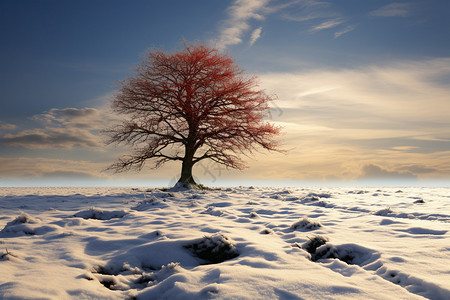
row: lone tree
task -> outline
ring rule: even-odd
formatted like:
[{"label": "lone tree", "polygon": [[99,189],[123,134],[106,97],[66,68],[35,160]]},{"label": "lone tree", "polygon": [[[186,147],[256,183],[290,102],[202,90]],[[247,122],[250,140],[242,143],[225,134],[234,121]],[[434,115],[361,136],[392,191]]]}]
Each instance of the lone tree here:
[{"label": "lone tree", "polygon": [[192,175],[193,165],[208,158],[229,168],[243,169],[245,165],[238,155],[248,151],[252,152],[259,146],[268,150],[279,150],[275,138],[281,129],[263,120],[268,113],[268,102],[274,98],[259,90],[256,77],[245,76],[243,72],[230,57],[214,48],[199,44],[185,45],[184,49],[178,52],[169,53],[158,50],[150,51],[138,67],[135,75],[123,81],[120,89],[113,100],[112,107],[114,111],[127,116],[120,124],[106,131],[109,136],[109,144],[130,144],[133,148],[133,154],[121,157],[107,169],[117,172],[122,172],[131,169],[141,170],[147,160],[152,160],[154,170],[169,161],[182,161],[181,175],[178,182],[184,186],[196,185]]}]

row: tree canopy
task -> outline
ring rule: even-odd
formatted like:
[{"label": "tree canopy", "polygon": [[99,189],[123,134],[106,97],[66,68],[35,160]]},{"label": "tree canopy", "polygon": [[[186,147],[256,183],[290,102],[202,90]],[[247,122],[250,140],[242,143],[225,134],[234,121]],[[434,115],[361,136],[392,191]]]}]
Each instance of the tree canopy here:
[{"label": "tree canopy", "polygon": [[256,76],[247,76],[228,54],[222,53],[217,49],[200,44],[185,45],[183,50],[172,52],[156,50],[149,51],[139,66],[135,75],[121,82],[121,87],[112,103],[113,110],[125,117],[121,123],[106,131],[109,136],[109,143],[130,145],[133,149],[131,154],[119,158],[109,169],[118,172],[134,169],[141,170],[148,160],[153,161],[152,168],[157,168],[169,161],[182,161],[182,169],[179,182],[183,184],[196,184],[192,176],[192,167],[200,161],[208,159],[230,168],[242,169],[247,166],[239,156],[249,151],[253,151],[260,147],[267,150],[280,150],[276,137],[281,129],[264,120],[268,113],[269,102],[276,99],[259,89]]}]

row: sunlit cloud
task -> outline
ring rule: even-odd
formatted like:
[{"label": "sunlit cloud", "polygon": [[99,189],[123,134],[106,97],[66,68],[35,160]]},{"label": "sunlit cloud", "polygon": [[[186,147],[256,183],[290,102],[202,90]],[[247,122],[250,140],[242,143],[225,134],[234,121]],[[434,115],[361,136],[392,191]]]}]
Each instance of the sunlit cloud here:
[{"label": "sunlit cloud", "polygon": [[376,179],[381,180],[394,180],[398,179],[409,180],[417,180],[417,176],[413,175],[412,173],[406,172],[402,172],[387,170],[377,165],[369,164],[364,166],[363,166],[362,170],[363,174],[357,179],[364,180],[372,180]]},{"label": "sunlit cloud", "polygon": [[65,173],[66,176],[73,177],[88,177],[90,178],[102,176],[100,172],[104,166],[104,164],[91,162],[87,161],[55,159],[34,157],[16,157],[14,158],[0,158],[0,178],[19,178],[23,177],[30,178],[55,177],[55,175]]},{"label": "sunlit cloud", "polygon": [[98,109],[85,107],[80,109],[76,108],[51,109],[47,112],[34,116],[33,119],[40,121],[45,124],[63,125],[76,128],[93,128],[97,127],[101,124],[99,119],[100,115],[100,111]]},{"label": "sunlit cloud", "polygon": [[352,31],[356,29],[357,26],[355,25],[350,25],[346,27],[342,30],[335,32],[334,35],[335,38],[339,38],[339,37]]},{"label": "sunlit cloud", "polygon": [[395,2],[397,3],[392,3],[384,6],[369,13],[370,16],[379,17],[405,17],[411,15],[412,11],[412,7],[411,3],[399,3]]},{"label": "sunlit cloud", "polygon": [[250,38],[249,45],[252,46],[256,41],[257,40],[260,38],[262,30],[262,27],[258,27],[257,29],[253,30],[253,31]]},{"label": "sunlit cloud", "polygon": [[88,148],[99,148],[99,151],[103,145],[102,141],[97,132],[105,128],[106,125],[115,120],[114,116],[106,111],[94,108],[71,108],[57,109],[55,108],[31,118],[44,126],[25,130],[13,134],[11,133],[3,135],[0,140],[7,145],[14,146],[20,146],[31,149],[46,149],[59,148],[70,149],[75,147]]},{"label": "sunlit cloud", "polygon": [[241,43],[243,34],[250,30],[249,22],[252,20],[260,20],[264,19],[264,7],[268,4],[269,0],[236,0],[233,5],[229,9],[229,18],[225,21],[223,23],[216,46],[220,49],[225,49],[229,46],[235,45]]},{"label": "sunlit cloud", "polygon": [[310,32],[314,32],[335,27],[343,23],[344,21],[341,19],[332,19],[334,20],[329,20],[321,23],[317,25],[310,29]]},{"label": "sunlit cloud", "polygon": [[78,147],[97,147],[101,146],[96,136],[85,130],[77,130],[73,128],[70,129],[66,128],[46,128],[44,129],[39,129],[25,130],[16,134],[6,134],[0,139],[6,144],[12,146],[21,146],[26,148],[35,149],[69,148]]},{"label": "sunlit cloud", "polygon": [[16,129],[18,127],[14,124],[12,124],[0,122],[0,130],[5,131],[11,131]]},{"label": "sunlit cloud", "polygon": [[427,174],[437,172],[438,170],[434,168],[425,167],[421,165],[409,165],[407,166],[403,166],[398,169],[401,171],[406,171],[411,173],[420,174]]}]

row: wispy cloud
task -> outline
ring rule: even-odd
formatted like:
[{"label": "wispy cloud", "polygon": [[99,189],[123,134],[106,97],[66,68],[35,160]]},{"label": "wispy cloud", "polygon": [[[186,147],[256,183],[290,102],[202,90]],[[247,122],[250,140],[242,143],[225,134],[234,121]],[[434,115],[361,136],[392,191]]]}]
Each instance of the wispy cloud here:
[{"label": "wispy cloud", "polygon": [[7,131],[15,130],[17,127],[16,125],[7,123],[0,122],[0,130]]},{"label": "wispy cloud", "polygon": [[321,23],[317,25],[310,29],[310,32],[314,32],[335,27],[343,23],[345,21],[341,19],[332,19],[334,20],[329,20]]},{"label": "wispy cloud", "polygon": [[386,180],[399,179],[416,180],[417,178],[418,177],[407,171],[401,172],[400,172],[393,170],[387,170],[377,165],[369,164],[362,167],[362,172],[363,174],[358,178],[361,179],[366,180],[377,179]]},{"label": "wispy cloud", "polygon": [[259,27],[254,30],[253,31],[250,38],[249,45],[252,46],[256,41],[256,40],[260,38],[262,30],[262,27]]},{"label": "wispy cloud", "polygon": [[79,130],[64,128],[47,128],[43,129],[26,130],[16,134],[7,134],[2,137],[1,140],[8,145],[15,146],[21,146],[26,148],[35,149],[63,148],[84,147],[97,147],[101,145],[98,141],[98,138],[90,132],[83,130]]},{"label": "wispy cloud", "polygon": [[[308,30],[310,34],[318,31],[335,28],[348,22],[345,17],[340,13],[339,13],[331,2],[311,0],[301,0],[295,2],[295,9],[290,8],[289,12],[283,14],[284,19],[308,24],[309,27],[311,23],[317,23]],[[353,31],[356,27],[356,25],[349,25],[343,29],[336,31],[334,35],[337,38],[349,32]]]},{"label": "wispy cloud", "polygon": [[[263,21],[269,14],[277,14],[284,19],[289,21],[304,22],[309,23],[308,26],[312,23],[317,23],[308,31],[311,33],[327,29],[334,28],[345,23],[346,21],[339,12],[337,12],[332,3],[328,1],[308,0],[293,0],[280,4],[274,4],[267,0],[235,0],[233,4],[228,10],[228,18],[223,22],[219,32],[219,36],[215,44],[220,49],[225,49],[230,46],[236,45],[242,43],[245,35],[251,31],[248,43],[251,47],[261,36],[262,26],[252,29],[250,25],[252,20]],[[336,38],[355,29],[357,26],[347,26],[346,28],[335,33]]]},{"label": "wispy cloud", "polygon": [[327,1],[305,0],[301,0],[299,1],[294,1],[290,7],[288,12],[283,13],[283,18],[290,21],[304,22],[317,19],[328,18],[332,18],[337,16],[338,14],[333,8],[332,3]]},{"label": "wispy cloud", "polygon": [[350,25],[346,27],[342,30],[335,32],[334,35],[335,38],[339,38],[339,37],[352,31],[356,29],[357,26],[355,25]]},{"label": "wispy cloud", "polygon": [[264,15],[268,12],[264,9],[270,0],[236,0],[233,5],[229,9],[229,18],[223,22],[222,28],[220,30],[219,37],[216,46],[220,49],[226,49],[227,47],[241,43],[243,35],[250,30],[249,22],[252,20],[264,20]]},{"label": "wispy cloud", "polygon": [[104,166],[104,164],[79,160],[70,160],[34,157],[33,158],[27,157],[17,157],[15,158],[0,158],[0,178],[7,178],[11,179],[16,178],[24,178],[55,177],[55,175],[60,175],[65,174],[66,177],[81,177],[92,178],[101,176],[100,171]]},{"label": "wispy cloud", "polygon": [[0,139],[4,144],[12,146],[20,146],[32,149],[40,149],[63,148],[68,149],[76,147],[87,148],[94,148],[102,146],[101,140],[96,133],[103,128],[109,122],[113,121],[114,117],[105,110],[101,110],[94,108],[70,108],[58,109],[54,108],[44,113],[35,116],[32,118],[44,126],[32,129],[24,130],[20,132],[12,134],[5,134]]},{"label": "wispy cloud", "polygon": [[395,2],[397,3],[392,3],[384,6],[369,13],[370,16],[379,17],[405,17],[411,15],[412,11],[412,7],[411,3],[399,3]]}]

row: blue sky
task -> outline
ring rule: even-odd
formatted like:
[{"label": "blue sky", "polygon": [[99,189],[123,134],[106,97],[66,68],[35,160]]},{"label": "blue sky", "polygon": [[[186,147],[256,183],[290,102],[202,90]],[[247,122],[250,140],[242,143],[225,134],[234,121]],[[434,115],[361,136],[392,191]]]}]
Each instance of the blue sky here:
[{"label": "blue sky", "polygon": [[0,113],[0,185],[115,185],[130,184],[171,185],[179,173],[180,166],[174,164],[155,170],[115,175],[102,172],[105,167],[126,150],[105,146],[98,131],[116,120],[107,108],[118,81],[133,74],[133,69],[147,49],[154,47],[170,50],[180,48],[182,40],[210,43],[231,54],[242,68],[260,78],[260,85],[269,93],[278,94],[278,101],[272,104],[271,121],[284,126],[283,138],[286,148],[292,149],[286,154],[257,154],[249,162],[250,168],[243,171],[228,171],[207,163],[194,169],[200,182],[212,185],[245,184],[365,184],[370,181],[386,184],[427,184],[448,185],[450,174],[450,33],[450,2],[445,0],[413,0],[409,1],[359,0],[328,1],[304,0],[280,1],[258,0],[234,1],[98,1],[2,0],[0,4],[0,81],[2,109]]}]

